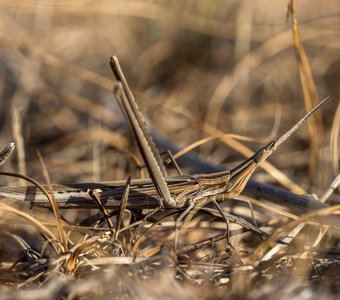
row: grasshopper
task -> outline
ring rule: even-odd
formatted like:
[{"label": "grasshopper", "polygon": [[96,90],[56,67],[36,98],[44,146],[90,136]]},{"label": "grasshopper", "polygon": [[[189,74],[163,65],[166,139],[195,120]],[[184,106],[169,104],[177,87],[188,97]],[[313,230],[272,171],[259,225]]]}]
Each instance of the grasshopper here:
[{"label": "grasshopper", "polygon": [[110,66],[116,78],[117,82],[114,87],[114,94],[131,128],[135,135],[136,141],[150,175],[153,183],[158,193],[159,204],[160,208],[177,208],[187,206],[191,208],[196,204],[198,200],[211,196],[222,195],[226,198],[234,198],[241,194],[249,179],[259,165],[264,161],[308,119],[313,113],[331,99],[327,98],[322,101],[303,117],[290,129],[276,140],[268,143],[239,165],[230,170],[209,174],[183,175],[171,178],[176,181],[185,180],[192,183],[183,188],[180,193],[174,194],[165,179],[166,174],[160,158],[159,153],[151,137],[150,133],[124,76],[117,57],[113,56],[110,60]]}]

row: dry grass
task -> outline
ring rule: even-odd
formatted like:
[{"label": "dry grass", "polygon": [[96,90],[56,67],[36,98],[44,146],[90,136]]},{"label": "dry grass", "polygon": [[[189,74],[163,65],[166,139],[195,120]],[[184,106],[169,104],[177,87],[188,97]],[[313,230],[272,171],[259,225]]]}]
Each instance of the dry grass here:
[{"label": "dry grass", "polygon": [[[5,1],[0,1],[0,140],[2,146],[13,140],[17,145],[16,156],[2,166],[4,171],[26,174],[44,184],[48,177],[54,183],[101,181],[148,177],[128,127],[112,94],[113,78],[108,62],[110,55],[117,54],[143,113],[160,148],[175,152],[192,144],[189,152],[195,154],[195,163],[186,157],[178,161],[184,173],[207,172],[198,161],[230,169],[264,144],[282,133],[299,119],[314,101],[329,96],[334,100],[322,110],[322,117],[302,128],[282,146],[253,177],[260,182],[271,183],[299,193],[316,193],[320,199],[339,172],[339,112],[340,46],[339,39],[340,5],[335,1],[300,0],[296,4],[296,12],[287,20],[287,1],[218,1],[63,1]],[[247,200],[254,204],[254,216],[259,228],[271,235],[264,240],[257,234],[231,222],[231,238],[228,244],[225,221],[206,207],[189,216],[180,230],[179,250],[173,250],[175,212],[156,214],[145,222],[140,211],[126,211],[123,216],[122,228],[116,238],[112,237],[98,210],[55,210],[32,209],[14,201],[0,201],[0,299],[42,299],[135,298],[169,299],[180,298],[225,299],[239,297],[252,299],[300,297],[306,299],[335,296],[340,290],[339,280],[340,254],[338,229],[323,226],[323,221],[339,213],[339,190],[336,186],[326,208],[301,216],[284,212],[276,207],[259,206],[253,198],[241,197],[243,201],[231,200],[224,203],[224,210],[253,223]],[[262,258],[293,230],[302,223],[307,223],[286,246],[261,263]],[[24,183],[17,178],[0,176],[1,185],[19,185]],[[108,211],[115,226],[118,211]],[[37,155],[39,150],[46,165],[46,171]],[[169,167],[169,173],[176,174],[176,170]]]}]

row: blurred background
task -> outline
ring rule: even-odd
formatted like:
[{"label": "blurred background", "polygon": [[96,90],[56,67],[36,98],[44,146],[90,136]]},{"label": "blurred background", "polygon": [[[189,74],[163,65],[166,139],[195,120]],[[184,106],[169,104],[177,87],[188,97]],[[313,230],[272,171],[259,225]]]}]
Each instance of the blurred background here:
[{"label": "blurred background", "polygon": [[[124,179],[130,174],[134,177],[147,176],[140,170],[143,165],[128,127],[112,94],[113,78],[108,62],[111,55],[117,54],[124,72],[154,137],[161,149],[170,149],[174,152],[206,137],[221,137],[222,133],[236,134],[253,140],[240,142],[254,151],[286,130],[302,117],[306,111],[293,41],[291,20],[287,18],[288,0],[170,1],[6,1],[0,1],[0,147],[11,141],[17,142],[17,152],[3,168],[8,171],[24,173],[44,182],[37,151],[41,152],[53,182],[71,182]],[[334,100],[322,109],[323,119],[317,156],[310,157],[310,140],[317,137],[309,135],[305,125],[270,158],[270,162],[297,184],[309,192],[325,189],[338,172],[338,159],[340,51],[340,2],[333,0],[298,0],[297,5],[297,16],[300,32],[320,99],[329,96]],[[209,168],[197,167],[198,161],[225,168],[230,168],[245,158],[239,146],[230,147],[219,138],[192,150],[190,158],[179,161],[184,172],[209,172]],[[276,179],[261,170],[255,174],[259,181],[277,183]],[[1,177],[0,184],[20,184],[17,179]],[[314,160],[314,168],[310,164],[310,159]]]}]

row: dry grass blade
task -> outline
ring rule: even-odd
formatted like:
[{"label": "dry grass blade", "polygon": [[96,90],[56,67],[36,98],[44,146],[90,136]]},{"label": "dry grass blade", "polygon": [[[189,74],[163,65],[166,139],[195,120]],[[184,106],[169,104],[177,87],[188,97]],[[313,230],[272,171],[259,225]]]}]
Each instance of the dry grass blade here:
[{"label": "dry grass blade", "polygon": [[98,196],[95,191],[96,190],[90,189],[88,192],[91,197],[94,201],[98,207],[100,212],[105,220],[112,234],[115,234],[115,230],[111,219],[107,210]]},{"label": "dry grass blade", "polygon": [[240,200],[262,208],[268,211],[270,211],[279,215],[284,216],[291,219],[296,219],[298,218],[296,214],[291,213],[277,207],[273,205],[265,203],[262,201],[254,199],[250,197],[244,195],[240,195],[239,197],[238,195],[238,200]]},{"label": "dry grass blade", "polygon": [[119,231],[120,231],[124,213],[125,211],[128,200],[128,197],[130,189],[131,180],[131,176],[129,176],[126,182],[122,196],[122,198],[120,204],[117,220],[116,228],[115,239],[119,238],[118,237]]},{"label": "dry grass blade", "polygon": [[[303,45],[301,39],[300,34],[298,28],[298,24],[296,16],[296,0],[290,0],[289,11],[291,16],[294,41],[294,45],[297,57],[301,82],[305,103],[306,111],[308,111],[319,102],[317,91],[313,78],[309,62]],[[314,175],[316,171],[316,162],[318,159],[318,153],[320,146],[321,142],[321,138],[323,135],[323,128],[322,115],[316,117],[311,120],[308,125],[309,133],[311,144],[311,156],[309,162],[310,170]]]},{"label": "dry grass blade", "polygon": [[[17,144],[17,148],[18,168],[18,173],[26,175],[26,163],[25,154],[24,141],[22,133],[22,126],[19,111],[15,109],[13,113],[12,120],[12,128],[13,134],[15,141],[16,146]],[[19,185],[23,186],[24,185],[24,181],[23,180],[19,180]]]},{"label": "dry grass blade", "polygon": [[79,257],[83,252],[88,250],[95,246],[98,241],[101,237],[100,236],[96,236],[94,237],[77,244],[73,249],[70,249],[72,253],[71,254],[68,259],[66,265],[66,269],[68,273],[73,274],[74,274],[77,268],[78,261]]},{"label": "dry grass blade", "polygon": [[330,146],[331,152],[332,162],[334,173],[335,175],[339,173],[339,156],[338,151],[339,147],[338,142],[339,144],[340,121],[340,103],[339,103],[336,110],[333,121],[330,138]]},{"label": "dry grass blade", "polygon": [[[236,140],[249,141],[254,141],[254,139],[250,137],[243,136],[234,134],[224,134],[220,136],[214,136],[201,139],[187,146],[173,155],[172,154],[173,159],[177,159],[183,155],[194,149],[207,143],[215,140],[219,140],[225,138],[232,138]],[[169,158],[164,162],[167,164],[171,162],[170,158]]]},{"label": "dry grass blade", "polygon": [[246,230],[250,230],[259,235],[262,237],[268,237],[268,234],[264,231],[249,222],[241,217],[234,215],[222,210],[221,208],[217,210],[211,208],[203,207],[198,210],[200,210],[204,212],[206,212],[216,217],[221,218],[228,224],[227,220],[228,221],[232,222],[241,226]]},{"label": "dry grass blade", "polygon": [[211,237],[201,240],[193,244],[185,246],[177,250],[177,254],[186,254],[189,252],[190,252],[198,250],[203,249],[203,248],[215,243],[224,239],[228,239],[229,237],[229,232],[225,232],[212,237]]},{"label": "dry grass blade", "polygon": [[332,182],[329,187],[324,194],[320,199],[320,202],[325,203],[338,187],[339,187],[340,183],[340,174],[338,174],[334,180]]},{"label": "dry grass blade", "polygon": [[68,248],[67,237],[65,232],[63,226],[59,210],[54,194],[52,184],[45,164],[40,152],[37,152],[42,168],[43,174],[47,183],[48,187],[50,191],[50,194],[47,194],[50,203],[57,222],[57,228],[59,236],[60,244],[61,242],[62,249],[61,249],[63,253],[67,251]]}]

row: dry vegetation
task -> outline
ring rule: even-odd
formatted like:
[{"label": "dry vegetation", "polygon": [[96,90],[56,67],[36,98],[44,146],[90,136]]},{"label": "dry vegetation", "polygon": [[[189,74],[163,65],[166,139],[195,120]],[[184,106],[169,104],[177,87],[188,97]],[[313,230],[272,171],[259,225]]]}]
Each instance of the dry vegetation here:
[{"label": "dry vegetation", "polygon": [[[16,153],[1,167],[3,171],[25,174],[45,185],[48,176],[44,172],[44,163],[52,183],[82,183],[148,177],[131,132],[112,94],[113,77],[107,61],[113,53],[119,57],[126,76],[160,150],[170,149],[174,153],[204,138],[211,138],[177,160],[184,174],[207,173],[235,166],[256,150],[289,128],[320,99],[330,96],[333,100],[283,145],[251,178],[257,182],[272,184],[298,194],[315,194],[321,199],[339,172],[339,160],[340,88],[340,3],[336,1],[301,0],[296,4],[297,24],[286,16],[288,2],[284,0],[172,1],[0,1],[0,147],[11,141],[16,143]],[[249,193],[221,204],[226,212],[241,217],[269,234],[269,239],[230,221],[229,243],[226,223],[209,205],[186,219],[179,232],[179,246],[174,250],[174,224],[178,211],[152,215],[150,219],[144,220],[145,211],[126,209],[118,237],[112,236],[98,209],[60,209],[61,227],[56,213],[6,198],[0,201],[0,299],[113,299],[123,297],[127,299],[227,299],[237,297],[256,299],[297,297],[307,299],[336,296],[340,291],[339,191],[336,187],[321,211],[308,210],[298,213],[282,201],[280,206]],[[267,254],[296,226],[302,227],[291,241],[276,253]],[[1,186],[27,185],[18,178],[0,175]],[[115,227],[118,210],[107,209]],[[177,172],[170,165],[167,171],[173,175]],[[252,203],[254,220],[248,202]]]}]

